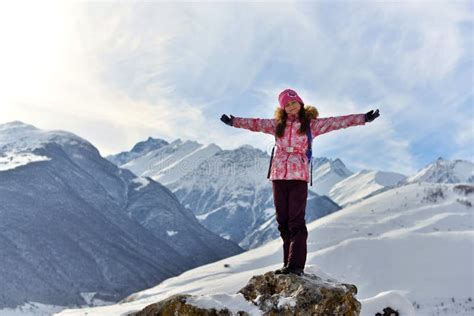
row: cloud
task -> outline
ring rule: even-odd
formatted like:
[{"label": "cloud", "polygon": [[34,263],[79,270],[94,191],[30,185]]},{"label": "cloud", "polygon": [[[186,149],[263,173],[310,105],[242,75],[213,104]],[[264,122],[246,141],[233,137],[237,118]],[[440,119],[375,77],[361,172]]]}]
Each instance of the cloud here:
[{"label": "cloud", "polygon": [[[348,158],[355,167],[389,169],[408,174],[439,153],[426,148],[422,154],[414,147],[429,135],[440,140],[440,150],[453,154],[472,141],[461,127],[448,138],[444,137],[449,126],[465,126],[470,118],[450,114],[454,108],[460,109],[472,86],[469,81],[472,75],[472,47],[467,44],[472,33],[472,11],[466,10],[467,2],[406,2],[392,3],[288,2],[277,5],[264,2],[245,3],[171,3],[143,2],[76,2],[60,5],[38,5],[31,15],[22,6],[2,7],[0,17],[16,16],[0,22],[6,35],[7,58],[0,61],[9,70],[0,75],[0,82],[9,88],[0,92],[0,121],[20,119],[44,128],[70,130],[91,141],[104,155],[131,148],[133,144],[150,136],[172,140],[177,138],[190,139],[206,144],[213,142],[225,149],[235,148],[246,143],[270,152],[274,141],[272,136],[229,128],[218,120],[223,113],[244,117],[273,117],[279,91],[289,87],[295,88],[307,103],[317,106],[321,117],[365,112],[379,107],[382,117],[368,125],[318,138],[319,154]],[[457,143],[456,136],[466,141]]]}]

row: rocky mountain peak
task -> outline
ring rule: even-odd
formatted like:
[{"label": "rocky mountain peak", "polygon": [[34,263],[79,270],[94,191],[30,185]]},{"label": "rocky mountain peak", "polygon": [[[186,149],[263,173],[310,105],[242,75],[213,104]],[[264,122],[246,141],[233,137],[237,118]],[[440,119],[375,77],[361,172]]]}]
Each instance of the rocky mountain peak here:
[{"label": "rocky mountain peak", "polygon": [[132,152],[140,154],[144,154],[150,151],[161,148],[162,147],[169,144],[166,140],[161,139],[157,139],[150,137],[145,141],[142,141],[135,144],[131,151]]},{"label": "rocky mountain peak", "polygon": [[413,176],[407,179],[407,182],[420,182],[447,183],[474,182],[474,164],[469,161],[457,159],[458,160],[447,160],[440,157],[438,159],[424,167]]}]

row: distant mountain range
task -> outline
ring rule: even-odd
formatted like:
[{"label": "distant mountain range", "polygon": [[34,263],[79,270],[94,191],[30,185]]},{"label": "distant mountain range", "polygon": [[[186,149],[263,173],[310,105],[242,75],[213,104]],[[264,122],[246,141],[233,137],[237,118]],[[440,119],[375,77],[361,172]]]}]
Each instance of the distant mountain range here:
[{"label": "distant mountain range", "polygon": [[[160,139],[147,138],[149,140],[139,143],[141,148],[146,148],[146,152],[136,155],[133,150],[106,157],[111,161],[141,176],[148,176],[168,187],[178,198],[183,205],[191,210],[204,226],[223,237],[234,241],[246,249],[254,248],[280,236],[275,219],[271,182],[266,178],[270,158],[268,154],[249,145],[244,145],[232,150],[223,150],[214,143],[206,146],[193,141],[185,141],[178,139],[169,143]],[[308,223],[373,195],[390,189],[405,183],[428,179],[432,182],[444,182],[445,179],[473,181],[472,162],[461,161],[449,162],[440,160],[425,168],[415,177],[409,179],[404,175],[394,172],[370,170],[363,170],[355,173],[349,170],[339,158],[333,160],[323,157],[314,157],[313,162],[313,186],[309,186],[306,222]],[[125,161],[118,159],[125,156],[130,158]]]},{"label": "distant mountain range", "polygon": [[[165,146],[162,140],[149,138],[146,142],[147,152],[134,157],[127,152],[107,157],[111,162],[118,163],[118,157],[130,156],[130,160],[120,166],[142,176],[148,176],[168,187],[178,198],[183,205],[191,210],[203,225],[220,236],[235,242],[245,249],[256,247],[279,236],[275,215],[271,184],[267,178],[269,156],[264,152],[246,144],[234,150],[223,150],[214,143],[206,146],[193,141],[183,141],[179,138]],[[340,209],[338,205],[326,196],[321,196],[310,190],[308,194],[306,221],[310,222]],[[321,167],[331,163],[329,160],[318,159],[316,165]]]},{"label": "distant mountain range", "polygon": [[420,182],[443,183],[474,183],[473,164],[472,162],[458,159],[453,161],[443,159],[440,156],[436,161],[428,165],[406,180],[407,183]]},{"label": "distant mountain range", "polygon": [[[181,205],[175,195],[167,188],[150,178],[138,177],[126,169],[121,169],[101,156],[93,145],[76,135],[62,131],[45,131],[21,122],[16,121],[0,125],[0,246],[2,257],[0,261],[0,307],[12,307],[31,301],[58,305],[85,304],[83,293],[96,293],[94,297],[106,300],[115,300],[192,268],[240,253],[244,250],[233,242],[219,237],[201,225],[190,210]],[[146,148],[135,147],[137,154],[145,152]]]},{"label": "distant mountain range", "polygon": [[[2,258],[0,264],[0,307],[14,307],[27,302],[38,302],[54,305],[84,304],[92,298],[113,301],[196,267],[238,254],[248,249],[279,241],[270,182],[266,177],[269,157],[265,152],[247,145],[226,151],[213,144],[205,146],[193,141],[176,140],[171,142],[150,138],[135,145],[131,151],[103,158],[92,144],[73,134],[62,131],[45,131],[17,121],[0,125],[0,246]],[[338,213],[354,206],[361,215],[368,210],[364,203],[383,196],[387,197],[371,213],[386,205],[399,205],[401,211],[422,203],[437,203],[459,187],[437,189],[431,186],[408,200],[404,196],[425,183],[445,184],[460,183],[473,183],[473,163],[461,160],[450,161],[439,159],[410,177],[387,171],[363,170],[355,173],[347,169],[341,159],[315,158],[313,165],[313,186],[309,191],[306,218],[309,227],[318,222],[318,232],[325,231],[325,218],[338,218]],[[337,238],[342,244],[349,236],[343,232],[352,224],[348,222],[339,227],[326,227],[330,230],[317,238],[315,251],[334,246]],[[459,196],[454,205],[470,208],[473,202]],[[443,228],[452,229],[451,221],[461,217],[444,214],[448,221],[441,223]],[[355,232],[369,231],[363,220]],[[387,213],[386,223],[397,219]],[[439,219],[436,214],[425,223]]]}]

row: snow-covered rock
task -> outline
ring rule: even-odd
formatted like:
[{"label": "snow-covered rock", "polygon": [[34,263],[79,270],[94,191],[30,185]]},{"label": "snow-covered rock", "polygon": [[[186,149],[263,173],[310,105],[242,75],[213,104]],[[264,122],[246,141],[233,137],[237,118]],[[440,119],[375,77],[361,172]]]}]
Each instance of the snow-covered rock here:
[{"label": "snow-covered rock", "polygon": [[355,298],[358,289],[353,285],[340,283],[332,279],[325,279],[313,274],[306,274],[300,277],[291,274],[287,275],[275,275],[272,270],[262,275],[253,276],[244,287],[235,294],[190,295],[182,294],[176,294],[164,300],[150,305],[134,314],[135,316],[156,315],[275,315],[325,315],[330,314],[335,316],[340,315],[358,315],[362,306]]}]

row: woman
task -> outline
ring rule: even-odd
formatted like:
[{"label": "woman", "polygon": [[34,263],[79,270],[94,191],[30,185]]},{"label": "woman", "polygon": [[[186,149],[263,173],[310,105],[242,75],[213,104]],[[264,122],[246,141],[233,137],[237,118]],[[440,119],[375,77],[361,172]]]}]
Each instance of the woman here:
[{"label": "woman", "polygon": [[372,110],[364,114],[354,114],[342,116],[323,118],[318,118],[318,112],[316,108],[309,105],[305,106],[303,101],[293,89],[286,89],[279,94],[279,107],[275,112],[275,119],[245,118],[223,115],[220,120],[231,126],[275,135],[276,141],[276,152],[272,162],[269,178],[272,182],[273,196],[276,212],[276,218],[283,243],[283,256],[284,266],[276,270],[276,274],[290,274],[303,275],[306,260],[307,248],[306,242],[308,234],[305,222],[305,211],[308,192],[309,166],[306,151],[308,147],[308,136],[306,132],[310,128],[312,139],[325,133],[343,128],[364,124],[373,120],[379,116],[379,110]]}]

